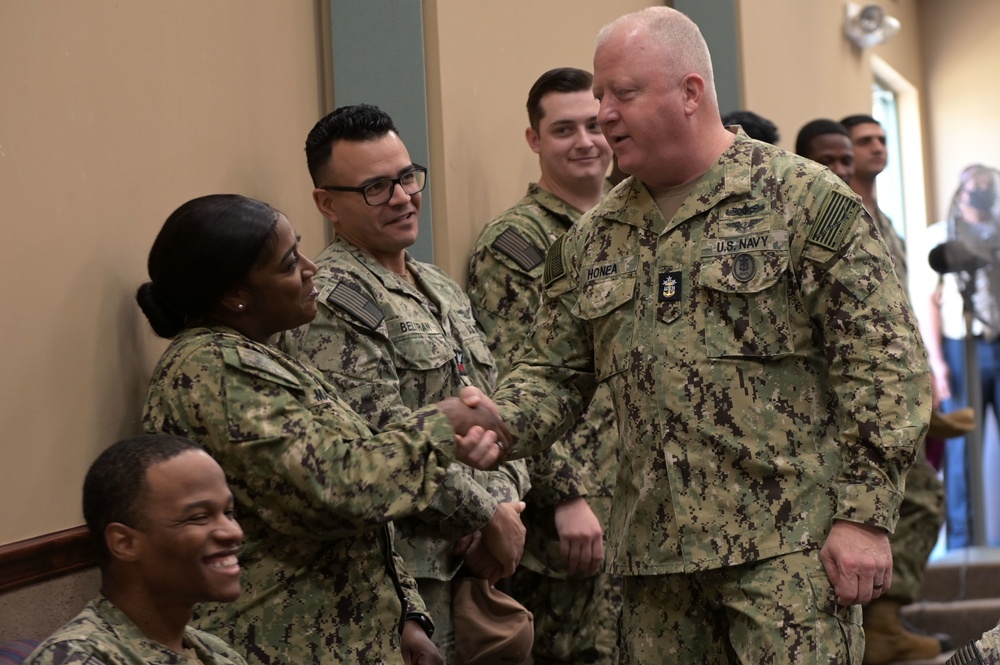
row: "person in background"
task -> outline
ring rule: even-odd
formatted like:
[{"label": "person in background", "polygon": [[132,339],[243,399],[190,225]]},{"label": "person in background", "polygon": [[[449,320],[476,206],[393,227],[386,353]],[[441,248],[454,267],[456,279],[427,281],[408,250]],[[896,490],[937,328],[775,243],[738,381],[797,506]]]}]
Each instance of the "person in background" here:
[{"label": "person in background", "polygon": [[96,551],[101,574],[101,592],[73,619],[48,638],[27,658],[27,665],[58,665],[106,663],[169,663],[198,662],[208,665],[245,665],[245,659],[219,638],[188,626],[195,604],[205,602],[229,603],[241,596],[239,552],[244,535],[234,516],[234,501],[220,466],[196,444],[184,438],[166,435],[147,435],[117,442],[101,453],[88,470],[83,487],[83,512]]},{"label": "person in background", "polygon": [[774,145],[780,141],[780,136],[776,124],[754,112],[747,110],[734,110],[722,116],[722,124],[727,127],[738,124],[749,137]]},{"label": "person in background", "polygon": [[[925,235],[928,248],[948,248],[937,286],[929,297],[926,339],[937,395],[943,412],[951,413],[968,406],[981,411],[983,424],[987,422],[987,408],[996,416],[1000,392],[1000,269],[996,262],[1000,249],[1000,170],[974,163],[964,169],[951,202],[947,218],[929,226]],[[970,467],[964,437],[947,438],[944,450],[944,482],[946,495],[947,545],[950,550],[973,546],[972,513],[969,494],[970,474],[981,472],[977,461]],[[968,333],[965,319],[966,297],[971,320],[982,400],[979,405],[969,403],[965,354],[965,339]],[[951,254],[954,248],[961,254]]]},{"label": "person in background", "polygon": [[895,230],[891,220],[878,206],[877,196],[876,177],[886,169],[888,156],[885,131],[879,122],[869,115],[859,114],[845,117],[840,122],[850,133],[854,154],[855,171],[850,183],[851,188],[861,197],[866,211],[870,214],[893,256],[897,273],[904,286],[907,286],[906,248],[903,240]]},{"label": "person in background", "polygon": [[[616,663],[616,629],[621,603],[621,579],[598,571],[603,561],[603,532],[607,528],[616,467],[616,430],[611,402],[606,386],[599,389],[589,409],[554,447],[528,460],[532,486],[523,516],[528,528],[526,554],[512,581],[512,594],[534,614],[535,640],[532,654],[536,665],[555,663]],[[612,152],[597,122],[598,103],[591,92],[593,76],[577,68],[556,68],[543,73],[530,88],[527,101],[529,127],[524,131],[529,148],[538,155],[541,174],[538,183],[531,183],[524,198],[485,226],[470,256],[468,289],[477,320],[485,332],[502,377],[508,372],[520,349],[541,300],[543,261],[547,249],[585,212],[600,201]]]},{"label": "person in background", "polygon": [[[897,661],[932,659],[951,646],[950,638],[943,634],[933,636],[916,633],[901,620],[901,608],[919,599],[928,562],[944,519],[944,492],[943,485],[935,470],[928,462],[922,444],[914,464],[907,473],[899,520],[890,538],[893,567],[893,585],[879,598],[864,606],[865,653],[863,663],[867,665],[884,665]],[[797,136],[795,153],[828,167],[846,183],[856,182],[852,136],[844,126],[831,120],[818,119],[804,125]],[[907,280],[905,255],[892,256],[899,279],[905,284]],[[890,250],[903,250],[902,242],[889,244]],[[884,232],[895,234],[890,224]]]},{"label": "person in background", "polygon": [[880,596],[893,582],[888,534],[896,524],[903,480],[926,428],[931,406],[929,371],[915,321],[885,245],[863,214],[860,198],[826,168],[721,126],[708,47],[696,25],[679,11],[657,6],[621,17],[600,30],[594,60],[594,95],[600,102],[599,123],[628,178],[583,216],[549,249],[542,273],[547,291],[516,363],[491,398],[512,435],[512,458],[536,453],[572,425],[600,382],[609,385],[618,425],[621,456],[607,540],[609,572],[625,575],[619,654],[624,663],[859,662],[863,654],[860,604]]},{"label": "person in background", "polygon": [[795,150],[797,154],[827,167],[846,183],[850,185],[855,173],[853,148],[849,131],[840,123],[827,119],[818,119],[806,123],[799,131],[796,138]]},{"label": "person in background", "polygon": [[490,469],[502,456],[501,427],[482,392],[474,387],[421,409],[375,434],[316,370],[275,349],[270,342],[278,333],[308,323],[316,314],[315,265],[299,252],[297,234],[287,218],[266,203],[238,195],[211,195],[188,201],[169,216],[154,242],[147,261],[151,280],[139,287],[136,298],[156,334],[172,340],[153,371],[142,421],[145,430],[185,436],[200,443],[224,468],[239,509],[247,540],[243,555],[244,595],[236,603],[203,607],[196,616],[197,626],[224,636],[244,652],[249,662],[398,663],[441,663],[440,655],[430,638],[434,628],[414,583],[393,550],[390,521],[420,512],[430,505],[455,461]]},{"label": "person in background", "polygon": [[[474,386],[490,393],[496,384],[495,362],[475,321],[468,298],[459,286],[436,266],[413,259],[406,250],[416,242],[426,169],[414,164],[390,117],[378,107],[363,104],[340,107],[317,122],[306,139],[307,162],[314,186],[313,200],[334,229],[333,239],[316,259],[317,317],[280,338],[281,347],[296,358],[317,368],[350,406],[377,429],[407,417],[428,404],[458,392],[464,386]],[[455,646],[452,604],[453,581],[459,569],[494,582],[513,573],[521,557],[526,532],[519,515],[530,483],[524,461],[503,463],[497,471],[483,472],[456,463],[449,468],[445,486],[430,509],[396,522],[396,547],[435,623],[434,639],[446,663],[452,662]]]}]

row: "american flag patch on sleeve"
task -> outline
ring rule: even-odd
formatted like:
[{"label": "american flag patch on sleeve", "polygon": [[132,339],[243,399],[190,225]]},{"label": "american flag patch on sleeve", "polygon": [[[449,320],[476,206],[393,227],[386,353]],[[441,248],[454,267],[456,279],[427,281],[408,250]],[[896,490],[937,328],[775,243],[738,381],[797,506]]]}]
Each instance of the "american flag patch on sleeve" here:
[{"label": "american flag patch on sleeve", "polygon": [[374,329],[384,320],[384,314],[372,299],[346,283],[340,282],[334,288],[327,298],[327,302],[347,312],[360,320],[369,328]]},{"label": "american flag patch on sleeve", "polygon": [[838,192],[833,192],[823,204],[808,239],[814,243],[832,251],[839,249],[846,233],[861,206],[856,200]]},{"label": "american flag patch on sleeve", "polygon": [[514,261],[524,270],[530,270],[541,264],[544,259],[544,253],[525,239],[522,235],[510,227],[499,235],[492,244],[494,248]]}]

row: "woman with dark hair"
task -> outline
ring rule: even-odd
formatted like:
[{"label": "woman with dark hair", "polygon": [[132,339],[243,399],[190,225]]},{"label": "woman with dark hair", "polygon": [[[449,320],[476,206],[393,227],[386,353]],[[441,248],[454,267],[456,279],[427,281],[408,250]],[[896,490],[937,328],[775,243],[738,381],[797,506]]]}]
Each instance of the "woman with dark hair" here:
[{"label": "woman with dark hair", "polygon": [[138,289],[137,300],[157,335],[173,339],[154,371],[144,411],[144,429],[189,437],[204,446],[225,469],[247,540],[242,555],[244,594],[237,603],[203,608],[196,621],[199,627],[222,636],[245,653],[249,662],[337,663],[441,661],[428,633],[433,631],[411,578],[402,570],[392,549],[389,522],[432,506],[449,465],[456,460],[480,468],[491,468],[504,450],[494,431],[501,428],[485,396],[474,388],[420,410],[374,436],[365,421],[337,396],[316,371],[270,346],[271,336],[311,321],[316,312],[315,264],[299,254],[297,235],[286,217],[263,202],[236,195],[212,195],[188,201],[169,216],[154,243],[147,262],[151,280]]}]

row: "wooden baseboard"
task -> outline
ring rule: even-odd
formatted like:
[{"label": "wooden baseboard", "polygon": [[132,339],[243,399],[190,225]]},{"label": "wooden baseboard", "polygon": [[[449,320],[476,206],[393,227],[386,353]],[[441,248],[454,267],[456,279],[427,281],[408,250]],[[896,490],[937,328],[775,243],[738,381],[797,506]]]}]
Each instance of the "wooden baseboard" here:
[{"label": "wooden baseboard", "polygon": [[86,526],[79,526],[21,541],[0,546],[0,592],[4,592],[92,567],[97,565],[96,553]]}]

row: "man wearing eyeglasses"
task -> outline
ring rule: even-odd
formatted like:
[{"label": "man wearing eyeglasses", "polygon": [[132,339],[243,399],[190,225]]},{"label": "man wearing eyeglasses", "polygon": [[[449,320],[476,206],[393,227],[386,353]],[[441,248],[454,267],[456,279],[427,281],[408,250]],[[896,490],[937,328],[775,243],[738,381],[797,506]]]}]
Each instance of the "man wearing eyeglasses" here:
[{"label": "man wearing eyeglasses", "polygon": [[[315,260],[320,270],[314,278],[318,291],[318,313],[312,324],[286,334],[281,342],[286,351],[319,369],[349,404],[379,429],[472,384],[489,393],[495,387],[496,366],[462,289],[439,268],[413,259],[406,251],[417,239],[422,192],[428,182],[426,168],[413,163],[390,117],[375,106],[363,105],[341,107],[319,121],[307,137],[306,150],[316,206],[333,227],[334,239]],[[408,616],[407,630],[423,626],[448,663],[455,647],[451,611],[451,581],[460,567],[493,583],[513,573],[521,557],[526,532],[519,515],[524,506],[520,500],[530,486],[524,462],[511,462],[490,473],[455,464],[430,508],[421,515],[398,523],[396,547],[409,573],[417,580],[420,595],[433,622],[417,611]],[[404,630],[404,651],[413,643]],[[413,650],[406,662],[418,661]]]}]

